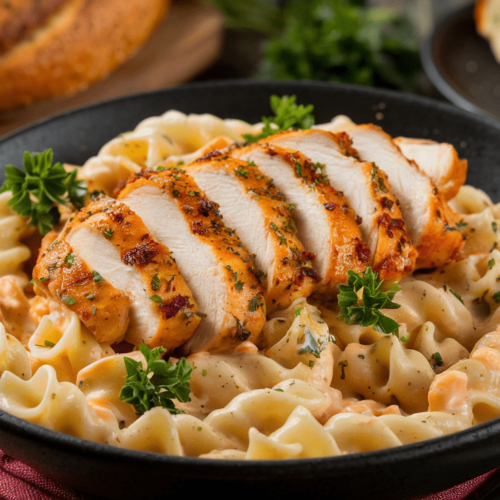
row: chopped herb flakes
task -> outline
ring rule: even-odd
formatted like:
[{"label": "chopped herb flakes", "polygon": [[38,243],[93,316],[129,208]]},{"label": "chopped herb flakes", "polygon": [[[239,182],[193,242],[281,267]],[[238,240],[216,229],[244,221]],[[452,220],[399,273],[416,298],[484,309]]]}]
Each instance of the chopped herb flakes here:
[{"label": "chopped herb flakes", "polygon": [[435,362],[436,366],[441,366],[443,365],[443,361],[441,356],[439,352],[435,352],[431,357]]},{"label": "chopped herb flakes", "polygon": [[153,295],[149,297],[149,299],[156,303],[161,304],[162,302],[162,298],[160,296],[156,295]]},{"label": "chopped herb flakes", "polygon": [[315,339],[311,333],[307,331],[304,336],[304,343],[300,347],[299,354],[309,353],[318,358],[319,358],[322,350]]},{"label": "chopped herb flakes", "polygon": [[161,281],[156,272],[151,281],[151,288],[155,291],[161,290],[160,289],[161,285]]},{"label": "chopped herb flakes", "polygon": [[235,173],[240,176],[246,178],[247,178],[248,173],[249,172],[241,167],[237,167],[236,169],[235,167]]},{"label": "chopped herb flakes", "polygon": [[71,268],[74,263],[75,254],[71,253],[69,253],[66,257],[64,261],[64,262],[67,266]]},{"label": "chopped herb flakes", "polygon": [[101,283],[105,281],[103,277],[96,271],[93,271],[92,275],[95,283]]},{"label": "chopped herb flakes", "polygon": [[462,298],[459,294],[455,292],[450,288],[449,287],[449,291],[463,304],[463,302]]},{"label": "chopped herb flakes", "polygon": [[262,299],[259,295],[255,295],[249,302],[249,305],[250,311],[255,312],[258,308],[258,307],[263,305],[263,303]]}]

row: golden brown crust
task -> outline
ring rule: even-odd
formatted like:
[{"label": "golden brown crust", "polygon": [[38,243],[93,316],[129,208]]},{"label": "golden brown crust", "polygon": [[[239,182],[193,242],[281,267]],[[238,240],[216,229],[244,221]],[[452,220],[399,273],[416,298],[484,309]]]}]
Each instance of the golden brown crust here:
[{"label": "golden brown crust", "polygon": [[74,228],[87,226],[102,233],[119,251],[122,263],[133,267],[141,274],[148,296],[158,296],[161,300],[156,303],[159,311],[159,324],[154,336],[147,337],[145,332],[127,332],[124,340],[135,345],[145,343],[151,348],[161,346],[171,350],[183,344],[192,334],[200,321],[200,317],[196,315],[197,306],[167,247],[156,242],[149,234],[141,219],[125,205],[105,196],[102,196],[75,215],[71,223],[67,225],[61,236],[63,237]]},{"label": "golden brown crust", "polygon": [[244,155],[245,151],[258,147],[264,148],[271,156],[279,156],[290,165],[290,174],[296,177],[310,189],[314,188],[319,202],[323,205],[330,230],[331,251],[331,257],[327,275],[322,277],[317,289],[321,293],[329,293],[337,291],[337,286],[347,281],[348,276],[347,271],[363,272],[370,261],[370,252],[362,240],[360,229],[355,219],[355,215],[343,193],[334,189],[322,169],[322,165],[313,163],[298,151],[268,144],[265,139],[258,143],[239,150],[238,155]]},{"label": "golden brown crust", "polygon": [[45,252],[41,254],[33,271],[34,289],[37,294],[52,299],[58,298],[67,308],[76,313],[88,329],[93,332],[99,343],[119,343],[123,338],[129,322],[129,308],[132,301],[127,294],[113,287],[110,283],[96,279],[98,275],[86,265],[63,239],[57,237]]},{"label": "golden brown crust", "polygon": [[[216,155],[211,154],[208,159],[201,158],[187,167],[188,172],[209,168],[223,170],[239,182],[247,194],[259,205],[267,227],[271,228],[270,233],[273,239],[273,250],[276,260],[273,274],[267,277],[264,283],[267,312],[271,312],[276,309],[288,307],[297,298],[306,297],[310,295],[318,278],[313,268],[312,262],[314,255],[304,251],[303,245],[298,239],[293,214],[294,207],[287,202],[284,195],[274,185],[272,179],[264,175],[255,164],[233,158],[229,158],[223,153]],[[251,215],[241,213],[242,217]]]},{"label": "golden brown crust", "polygon": [[[445,143],[440,143],[430,140],[401,137],[397,137],[393,141],[401,148],[406,145],[410,146],[415,145],[430,145],[438,147],[446,147],[451,155],[451,159],[448,170],[441,177],[437,178],[433,177],[429,172],[424,170],[426,174],[431,177],[442,195],[447,202],[456,196],[461,186],[465,184],[467,175],[468,163],[467,159],[460,159],[456,150],[451,144]],[[418,167],[423,171],[417,160]]]},{"label": "golden brown crust", "polygon": [[484,36],[486,36],[485,29],[487,22],[487,0],[477,0],[474,8],[473,15],[477,31]]},{"label": "golden brown crust", "polygon": [[379,273],[381,279],[398,280],[404,276],[413,273],[418,253],[413,245],[402,216],[398,201],[391,191],[390,184],[386,174],[377,168],[375,164],[364,163],[363,168],[365,175],[371,177],[371,192],[378,208],[375,216],[378,228],[377,244],[372,264],[373,270]]},{"label": "golden brown crust", "polygon": [[245,340],[256,343],[264,325],[265,319],[264,291],[256,275],[254,262],[233,230],[224,225],[216,203],[209,200],[186,171],[177,167],[159,167],[166,170],[144,172],[131,178],[118,196],[119,200],[124,199],[130,193],[141,186],[152,184],[164,191],[165,195],[174,200],[189,226],[191,233],[197,237],[201,243],[210,245],[224,271],[226,278],[227,301],[222,306],[227,318],[222,328],[208,345],[204,345],[204,349],[217,350],[228,349]]},{"label": "golden brown crust", "polygon": [[[367,182],[369,186],[369,191],[374,203],[376,210],[373,215],[374,227],[371,232],[376,232],[375,236],[377,243],[376,248],[372,247],[371,264],[372,268],[379,273],[382,279],[397,280],[414,271],[417,252],[413,245],[402,217],[398,202],[392,192],[386,175],[373,164],[360,161],[358,153],[352,146],[352,140],[346,132],[334,133],[314,129],[301,131],[285,132],[276,135],[291,137],[295,135],[306,135],[321,134],[327,136],[337,144],[338,149],[343,155],[351,157],[361,165],[363,177],[356,182]],[[337,190],[338,203],[339,207],[345,205],[349,206],[347,197]],[[360,221],[359,216],[350,208],[352,213],[351,218]],[[331,185],[335,187],[335,178],[329,178]]]},{"label": "golden brown crust", "polygon": [[53,15],[47,19],[44,27],[34,31],[30,37],[12,48],[0,58],[0,109],[9,109],[41,99],[74,92],[105,76],[130,56],[132,52],[146,40],[165,12],[169,0],[150,0],[146,2],[139,0],[109,0],[105,1],[87,0],[69,0]]},{"label": "golden brown crust", "polygon": [[57,11],[59,7],[68,2],[68,0],[8,0],[0,3],[0,55],[3,54],[17,43],[26,38],[37,28],[41,27],[48,18]]},{"label": "golden brown crust", "polygon": [[[418,256],[416,264],[417,269],[440,267],[456,259],[464,243],[464,239],[456,224],[459,218],[448,205],[439,190],[428,176],[422,171],[414,161],[406,159],[399,148],[390,135],[374,124],[365,124],[355,127],[359,130],[374,130],[388,141],[409,164],[410,168],[417,170],[428,182],[429,192],[424,193],[427,197],[427,206],[430,216],[424,227],[417,227],[419,239],[413,233],[413,241],[418,252]],[[378,165],[383,171],[384,165]]]}]

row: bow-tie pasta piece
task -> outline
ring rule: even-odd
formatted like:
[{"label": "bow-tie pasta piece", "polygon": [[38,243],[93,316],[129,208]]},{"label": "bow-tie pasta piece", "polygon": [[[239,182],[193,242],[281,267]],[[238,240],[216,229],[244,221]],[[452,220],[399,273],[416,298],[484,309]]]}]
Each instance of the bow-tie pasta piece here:
[{"label": "bow-tie pasta piece", "polygon": [[98,343],[93,335],[80,322],[77,315],[71,312],[68,326],[62,330],[55,324],[55,318],[48,316],[44,316],[38,327],[30,339],[28,344],[34,372],[42,365],[49,365],[55,368],[61,381],[75,382],[79,371],[95,361],[115,353],[109,345]]},{"label": "bow-tie pasta piece", "polygon": [[10,372],[4,372],[0,380],[0,408],[12,415],[38,425],[74,436],[102,443],[108,443],[110,437],[119,429],[115,417],[104,419],[97,415],[89,406],[83,393],[72,383],[58,381],[55,369],[49,365],[42,365],[30,380],[25,381]]}]

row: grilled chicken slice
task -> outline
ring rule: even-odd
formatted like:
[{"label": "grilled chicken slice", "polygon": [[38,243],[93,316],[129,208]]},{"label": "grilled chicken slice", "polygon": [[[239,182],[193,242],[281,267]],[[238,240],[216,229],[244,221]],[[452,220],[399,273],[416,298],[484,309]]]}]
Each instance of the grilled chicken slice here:
[{"label": "grilled chicken slice", "polygon": [[[125,341],[135,345],[146,344],[150,347],[162,346],[171,350],[181,345],[190,337],[200,321],[197,315],[197,306],[167,247],[156,242],[151,236],[140,218],[125,205],[105,196],[101,196],[74,216],[72,221],[68,223],[60,235],[89,266],[96,271],[94,281],[105,281],[133,297],[129,326],[125,335]],[[93,302],[98,311],[102,306],[98,301]]]},{"label": "grilled chicken slice", "polygon": [[210,154],[207,159],[202,158],[187,167],[188,172],[208,197],[218,203],[226,224],[235,229],[245,246],[255,257],[256,265],[267,274],[263,281],[267,308],[267,312],[288,307],[295,299],[309,296],[312,292],[317,278],[311,262],[314,256],[306,252],[297,237],[295,223],[293,218],[294,206],[286,201],[285,196],[277,189],[272,180],[261,172],[255,164],[231,158],[222,153],[218,155]]},{"label": "grilled chicken slice", "polygon": [[[76,313],[84,324],[95,336],[98,342],[110,344],[120,342],[123,338],[129,324],[129,309],[132,304],[128,294],[116,288],[107,281],[96,280],[95,270],[88,265],[63,238],[56,238],[40,255],[33,271],[34,287],[35,291],[38,295],[62,302],[67,308]],[[52,233],[48,238],[54,238]]]},{"label": "grilled chicken slice", "polygon": [[195,352],[203,350],[220,350],[232,347],[243,340],[256,342],[265,322],[265,307],[263,289],[256,276],[255,266],[250,256],[233,230],[224,225],[216,203],[210,201],[186,172],[178,167],[159,167],[160,171],[146,172],[131,179],[119,195],[119,200],[128,205],[142,220],[150,233],[156,240],[169,247],[175,256],[177,265],[193,294],[200,310],[207,315],[184,347],[185,352]]},{"label": "grilled chicken slice", "polygon": [[466,182],[467,166],[467,160],[460,159],[456,150],[450,143],[440,143],[430,140],[399,137],[393,140],[407,159],[414,161],[423,172],[429,176],[432,181],[436,186],[446,201],[450,200],[456,196],[460,188]]},{"label": "grilled chicken slice", "polygon": [[416,164],[405,157],[389,135],[384,132],[381,128],[372,124],[354,126],[348,132],[353,142],[353,146],[362,160],[375,163],[379,168],[387,174],[393,192],[400,202],[401,211],[408,226],[411,237],[419,253],[417,261],[417,268],[426,268],[439,267],[453,260],[463,246],[464,240],[456,225],[456,216],[446,203],[436,187],[428,176],[418,168]]},{"label": "grilled chicken slice", "polygon": [[324,165],[324,171],[333,186],[341,190],[357,215],[364,241],[368,244],[372,257],[370,263],[375,271],[379,272],[381,278],[396,280],[413,271],[417,254],[402,218],[397,200],[391,192],[391,188],[386,175],[370,163],[358,161],[350,145],[350,140],[346,134],[335,134],[317,129],[302,131],[285,132],[268,137],[264,140],[277,145],[300,151],[314,162]]},{"label": "grilled chicken slice", "polygon": [[362,240],[361,233],[351,208],[342,193],[338,192],[330,186],[328,179],[322,170],[324,165],[315,165],[299,152],[272,145],[255,144],[241,148],[233,148],[229,150],[231,156],[255,163],[261,172],[272,178],[274,183],[294,207],[294,218],[297,225],[298,235],[306,250],[316,254],[315,266],[320,278],[318,290],[322,293],[335,292],[338,284],[346,283],[347,271],[351,269],[357,272],[364,272],[369,261],[369,251]]}]

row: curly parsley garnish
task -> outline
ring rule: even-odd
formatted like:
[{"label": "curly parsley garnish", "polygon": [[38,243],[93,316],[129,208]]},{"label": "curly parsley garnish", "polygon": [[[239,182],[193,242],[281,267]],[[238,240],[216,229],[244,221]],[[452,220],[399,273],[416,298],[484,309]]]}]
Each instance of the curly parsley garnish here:
[{"label": "curly parsley garnish", "polygon": [[137,413],[142,414],[154,407],[159,406],[165,408],[172,414],[185,413],[181,410],[176,408],[172,400],[176,399],[181,402],[190,402],[190,387],[189,382],[193,368],[185,358],[181,358],[174,367],[171,362],[165,362],[160,356],[166,350],[162,347],[157,347],[152,350],[143,343],[139,349],[146,359],[147,365],[145,371],[141,362],[127,357],[123,357],[127,373],[126,382],[119,393],[120,400],[133,405]]},{"label": "curly parsley garnish", "polygon": [[315,106],[311,105],[305,106],[295,104],[296,96],[286,96],[280,97],[276,95],[272,95],[270,99],[270,106],[275,115],[274,117],[261,117],[264,124],[261,134],[256,135],[244,134],[243,137],[248,143],[253,143],[279,132],[289,130],[290,128],[299,129],[309,129],[315,122],[312,112]]},{"label": "curly parsley garnish", "polygon": [[391,284],[387,293],[381,290],[384,280],[378,280],[378,274],[368,267],[362,276],[354,271],[350,270],[348,272],[349,277],[346,285],[339,285],[340,292],[338,296],[338,300],[340,308],[340,315],[337,317],[344,320],[346,324],[351,325],[372,326],[376,330],[383,333],[388,334],[392,333],[399,337],[399,324],[394,320],[384,315],[379,309],[398,309],[400,305],[391,301],[396,293],[402,289],[397,283]]},{"label": "curly parsley garnish", "polygon": [[87,190],[83,185],[84,181],[76,180],[77,170],[68,173],[60,162],[53,164],[53,153],[50,148],[42,153],[36,153],[32,155],[26,151],[23,157],[24,171],[12,165],[7,165],[5,170],[6,174],[6,180],[1,188],[0,192],[11,191],[13,196],[8,204],[13,210],[23,216],[31,218],[30,225],[36,226],[41,234],[45,235],[59,222],[60,214],[55,204],[71,205],[76,208],[81,208],[84,203],[84,196]]}]

